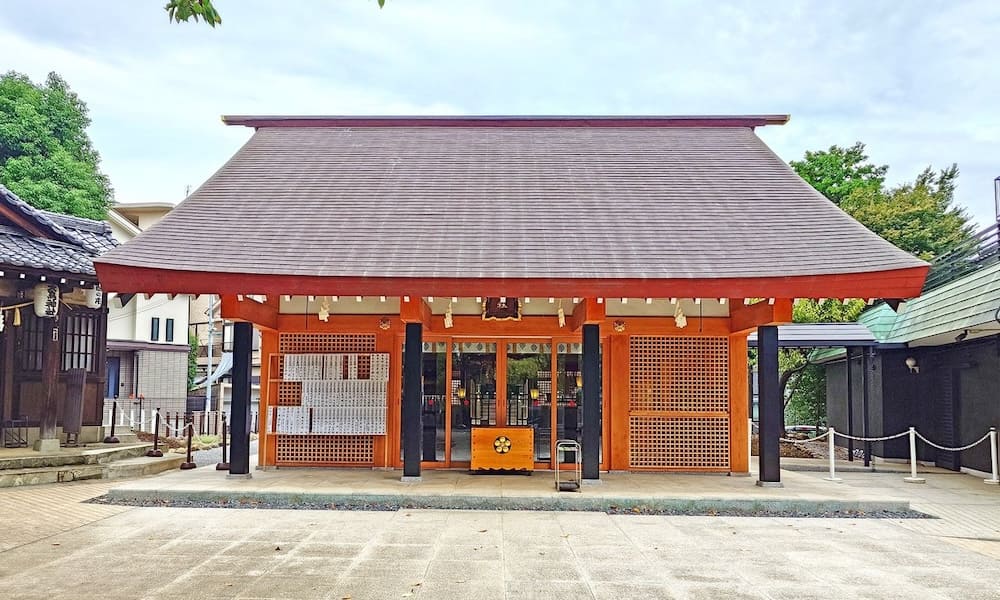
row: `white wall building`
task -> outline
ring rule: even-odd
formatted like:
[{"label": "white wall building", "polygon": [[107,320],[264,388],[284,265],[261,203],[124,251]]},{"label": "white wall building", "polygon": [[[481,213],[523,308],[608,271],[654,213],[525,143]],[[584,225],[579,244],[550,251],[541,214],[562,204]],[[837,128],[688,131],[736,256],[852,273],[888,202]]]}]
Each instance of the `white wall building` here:
[{"label": "white wall building", "polygon": [[[109,294],[109,301],[106,404],[115,399],[126,408],[147,409],[160,408],[163,412],[186,411],[189,318],[191,301],[188,296],[171,297],[164,294],[150,296]],[[154,224],[174,207],[168,203],[142,203],[138,204],[118,204],[109,210],[107,220],[117,241],[124,243]]]}]

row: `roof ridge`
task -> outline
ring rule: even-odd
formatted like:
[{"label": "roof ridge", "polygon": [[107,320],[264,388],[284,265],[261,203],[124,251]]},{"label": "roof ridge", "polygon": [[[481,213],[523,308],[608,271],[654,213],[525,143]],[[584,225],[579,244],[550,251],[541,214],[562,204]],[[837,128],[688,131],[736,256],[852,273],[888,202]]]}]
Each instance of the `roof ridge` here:
[{"label": "roof ridge", "polygon": [[375,115],[223,115],[222,120],[225,124],[252,127],[507,127],[590,127],[594,128],[615,127],[751,127],[786,124],[791,117],[786,114],[751,114],[747,115],[511,115],[411,115],[397,116]]},{"label": "roof ridge", "polygon": [[89,250],[89,245],[81,238],[49,217],[49,212],[35,207],[21,199],[4,185],[0,184],[0,197],[9,205],[25,217],[34,221],[55,236],[62,239],[65,243],[75,244]]}]

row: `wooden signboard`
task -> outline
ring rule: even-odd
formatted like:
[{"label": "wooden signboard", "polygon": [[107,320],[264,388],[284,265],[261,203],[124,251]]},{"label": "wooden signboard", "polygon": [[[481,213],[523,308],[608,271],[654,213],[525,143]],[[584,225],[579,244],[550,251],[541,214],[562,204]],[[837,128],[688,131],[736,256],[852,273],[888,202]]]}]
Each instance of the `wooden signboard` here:
[{"label": "wooden signboard", "polygon": [[471,471],[490,470],[530,471],[533,467],[533,427],[474,427],[472,430]]}]

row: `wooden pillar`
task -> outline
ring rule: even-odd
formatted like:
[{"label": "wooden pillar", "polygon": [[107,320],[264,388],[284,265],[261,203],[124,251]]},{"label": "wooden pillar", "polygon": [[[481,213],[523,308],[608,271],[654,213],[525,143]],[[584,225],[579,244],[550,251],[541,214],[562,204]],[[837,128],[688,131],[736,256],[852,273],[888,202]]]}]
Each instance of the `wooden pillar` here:
[{"label": "wooden pillar", "polygon": [[405,327],[404,363],[403,368],[402,425],[403,445],[403,479],[419,478],[421,474],[420,463],[421,437],[421,399],[422,324],[418,322],[409,322]]},{"label": "wooden pillar", "polygon": [[729,335],[729,404],[730,426],[730,474],[749,475],[749,407],[750,401],[749,390],[747,336],[743,334]]},{"label": "wooden pillar", "polygon": [[38,451],[47,451],[58,450],[59,442],[56,430],[57,426],[58,402],[56,391],[61,355],[60,326],[60,317],[42,319],[44,326],[41,373],[41,381],[44,392],[39,424],[39,438],[34,445],[34,449]]},{"label": "wooden pillar", "polygon": [[237,322],[233,326],[233,354],[231,411],[230,432],[231,436],[229,477],[250,478],[249,459],[250,455],[251,403],[251,385],[253,326],[250,322]]},{"label": "wooden pillar", "polygon": [[583,400],[582,459],[582,475],[584,479],[599,480],[601,437],[601,401],[600,397],[601,383],[600,336],[599,325],[585,324],[582,328],[583,353],[582,358]]},{"label": "wooden pillar", "polygon": [[758,334],[759,407],[760,430],[759,435],[759,477],[756,485],[764,487],[781,487],[780,474],[780,439],[782,435],[783,405],[779,387],[778,345],[778,328],[774,326],[761,326],[757,328]]}]

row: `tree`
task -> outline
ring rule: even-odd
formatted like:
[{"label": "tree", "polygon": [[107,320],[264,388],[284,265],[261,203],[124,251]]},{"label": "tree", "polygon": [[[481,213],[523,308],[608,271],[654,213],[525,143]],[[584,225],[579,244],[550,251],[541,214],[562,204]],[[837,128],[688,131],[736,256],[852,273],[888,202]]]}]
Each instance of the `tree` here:
[{"label": "tree", "polygon": [[806,151],[803,161],[791,161],[790,164],[796,173],[831,201],[838,206],[853,193],[860,190],[870,191],[882,189],[888,168],[886,165],[877,166],[870,163],[863,142],[856,142],[852,147],[844,148],[835,145],[824,151]]},{"label": "tree", "polygon": [[[186,22],[193,18],[196,22],[203,21],[213,28],[217,25],[221,25],[222,21],[221,16],[215,8],[213,4],[213,0],[170,0],[164,8],[168,13],[168,20],[175,22]],[[380,8],[384,7],[385,0],[376,0]]]},{"label": "tree", "polygon": [[[886,190],[884,184],[888,166],[874,166],[865,152],[865,144],[858,142],[848,148],[832,146],[826,151],[806,151],[803,161],[792,161],[791,165],[798,174],[826,197],[869,229],[900,248],[925,260],[930,260],[959,246],[971,239],[973,228],[965,211],[953,205],[955,184],[959,168],[955,165],[936,173],[928,166],[914,181]],[[809,423],[818,422],[821,403],[825,412],[825,379],[814,366],[808,363],[808,351],[801,349],[783,349],[779,356],[781,391],[789,418],[810,417]],[[854,300],[845,303],[832,299],[821,303],[814,300],[800,300],[793,309],[793,322],[854,322],[865,307],[864,301]]]},{"label": "tree", "polygon": [[98,170],[99,156],[86,132],[90,122],[86,105],[56,73],[50,73],[44,84],[36,85],[24,74],[9,72],[0,77],[0,182],[32,206],[46,210],[95,219],[103,219],[112,201],[113,193],[108,177]]},{"label": "tree", "polygon": [[929,166],[917,178],[915,182],[901,185],[887,191],[860,189],[854,190],[842,203],[840,207],[871,230],[898,247],[925,260],[929,260],[946,253],[969,240],[974,232],[968,214],[962,209],[953,205],[955,184],[958,174],[957,164],[935,174]]},{"label": "tree", "polygon": [[197,335],[193,332],[189,332],[189,348],[187,370],[187,389],[190,390],[194,388],[194,383],[197,376],[199,341]]}]

